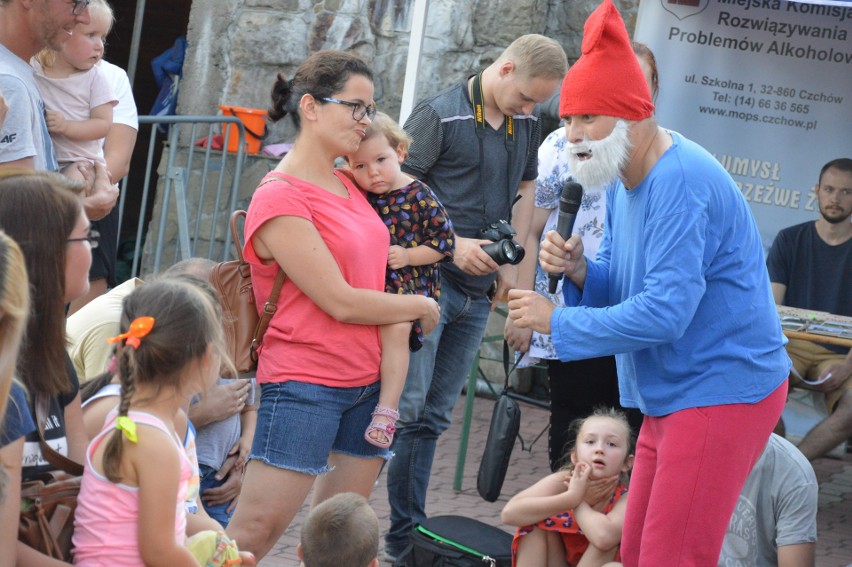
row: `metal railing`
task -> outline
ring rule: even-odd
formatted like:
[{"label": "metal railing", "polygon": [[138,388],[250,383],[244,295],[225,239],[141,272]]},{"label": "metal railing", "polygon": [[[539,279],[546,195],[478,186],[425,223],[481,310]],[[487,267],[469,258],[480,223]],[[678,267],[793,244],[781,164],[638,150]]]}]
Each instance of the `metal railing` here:
[{"label": "metal railing", "polygon": [[[229,258],[232,240],[228,224],[230,212],[237,207],[241,175],[246,161],[245,144],[246,137],[244,125],[237,117],[213,116],[139,116],[140,134],[145,127],[151,130],[145,164],[141,195],[134,192],[134,196],[141,199],[135,235],[131,276],[140,275],[143,255],[153,254],[150,272],[159,272],[165,262],[173,263],[190,257],[199,256],[221,261]],[[128,203],[128,184],[131,177],[138,179],[142,172],[132,169],[122,182],[119,203],[119,239],[124,225]],[[213,150],[210,143],[223,124],[237,124],[238,148],[236,152],[227,151],[231,136],[231,128],[224,128],[223,150]],[[167,227],[171,213],[177,224],[177,244],[172,258],[164,259]],[[148,208],[153,195],[159,207],[158,218],[151,217],[147,224]],[[195,146],[196,140],[206,135],[208,142],[205,147]],[[222,246],[216,246],[221,234],[225,240]],[[162,151],[158,151],[157,141],[163,141]],[[215,192],[211,200],[208,192]],[[213,173],[217,179],[212,184]]]}]

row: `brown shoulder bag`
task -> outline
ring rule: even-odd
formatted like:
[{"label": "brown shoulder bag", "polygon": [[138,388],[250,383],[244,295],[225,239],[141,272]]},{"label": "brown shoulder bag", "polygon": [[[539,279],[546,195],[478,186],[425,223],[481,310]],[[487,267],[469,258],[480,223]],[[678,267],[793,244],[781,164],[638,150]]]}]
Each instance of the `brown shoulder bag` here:
[{"label": "brown shoulder bag", "polygon": [[76,509],[83,471],[83,466],[67,458],[51,448],[46,442],[44,436],[44,427],[48,416],[49,401],[47,397],[37,396],[35,406],[35,418],[38,430],[40,447],[43,456],[57,470],[41,474],[36,478],[23,482],[21,488],[21,509],[19,520],[18,539],[29,546],[52,558],[67,562],[71,562],[72,537],[74,525],[74,513]]},{"label": "brown shoulder bag", "polygon": [[223,325],[227,349],[238,375],[245,375],[256,369],[258,357],[258,350],[271,319],[277,308],[277,303],[281,288],[285,280],[285,273],[279,268],[269,297],[260,316],[257,311],[251,278],[251,266],[244,259],[242,246],[238,231],[238,220],[245,219],[246,211],[238,210],[233,212],[230,218],[230,227],[237,256],[237,260],[218,263],[211,272],[209,279],[220,296],[223,313]]}]

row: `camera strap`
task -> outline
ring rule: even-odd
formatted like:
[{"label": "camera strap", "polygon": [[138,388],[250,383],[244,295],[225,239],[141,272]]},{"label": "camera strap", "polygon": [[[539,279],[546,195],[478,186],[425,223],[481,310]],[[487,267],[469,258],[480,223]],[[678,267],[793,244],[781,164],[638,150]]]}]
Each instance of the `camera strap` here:
[{"label": "camera strap", "polygon": [[[470,95],[473,111],[475,130],[479,144],[479,185],[482,196],[482,226],[485,227],[489,225],[486,206],[487,196],[483,180],[484,154],[484,146],[483,141],[486,129],[491,127],[486,121],[484,116],[485,108],[482,84],[482,72],[473,77],[470,91]],[[504,115],[504,144],[507,152],[506,167],[506,184],[510,182],[512,165],[514,154],[517,148],[515,134],[514,117]],[[512,208],[510,204],[507,221],[511,224]],[[511,202],[513,206],[517,198]]]},{"label": "camera strap", "polygon": [[[485,122],[484,111],[485,113],[484,97],[481,81],[482,73],[479,74],[474,76],[471,88],[471,98],[474,110],[474,115],[475,127],[477,135],[481,140],[484,133],[484,129],[490,126]],[[514,118],[511,116],[504,115],[504,137],[507,142],[515,143],[515,137]],[[510,148],[507,143],[507,150]]]}]

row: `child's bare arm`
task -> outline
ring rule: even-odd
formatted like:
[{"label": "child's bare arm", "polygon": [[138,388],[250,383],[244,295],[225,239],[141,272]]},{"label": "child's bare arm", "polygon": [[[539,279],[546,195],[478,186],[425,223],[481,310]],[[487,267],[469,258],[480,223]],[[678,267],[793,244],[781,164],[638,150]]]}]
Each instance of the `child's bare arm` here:
[{"label": "child's bare arm", "polygon": [[391,269],[398,269],[407,266],[419,266],[431,264],[438,262],[447,256],[432,247],[422,245],[409,248],[394,245],[389,248],[388,264]]},{"label": "child's bare arm", "polygon": [[176,543],[174,530],[177,498],[179,486],[180,468],[180,457],[172,440],[167,437],[165,433],[140,426],[137,444],[125,443],[125,455],[130,458],[138,480],[139,490],[139,510],[138,539],[140,552],[145,565],[156,567],[162,566],[197,567],[198,564],[188,549]]},{"label": "child's bare arm", "polygon": [[575,482],[573,477],[563,471],[559,471],[548,476],[518,494],[509,500],[503,509],[501,516],[502,521],[508,525],[521,526],[533,524],[554,515],[571,510],[581,503],[584,495],[584,484],[581,479]]},{"label": "child's bare arm", "polygon": [[607,514],[598,511],[583,502],[574,509],[574,517],[588,539],[597,549],[606,550],[612,549],[620,543],[622,537],[623,527],[628,495],[624,494],[614,506],[612,510]]},{"label": "child's bare arm", "polygon": [[604,565],[609,567],[622,566],[622,564],[613,561],[618,551],[618,547],[606,550],[602,550],[589,543],[586,549],[575,567],[600,567]]},{"label": "child's bare arm", "polygon": [[242,468],[246,463],[247,457],[250,450],[255,431],[257,419],[257,405],[245,405],[240,416],[241,426],[241,431],[239,443],[239,455],[234,467]]},{"label": "child's bare arm", "polygon": [[98,140],[106,137],[112,124],[113,103],[109,102],[91,109],[89,120],[69,120],[59,112],[49,110],[45,112],[48,131],[53,134],[61,134],[71,140],[82,141]]},{"label": "child's bare arm", "polygon": [[202,531],[209,530],[222,533],[224,529],[219,522],[209,516],[201,503],[198,504],[196,513],[186,513],[187,520],[185,533],[188,538]]},{"label": "child's bare arm", "polygon": [[216,475],[217,480],[225,479],[222,484],[216,487],[206,489],[201,495],[202,500],[208,505],[229,504],[227,511],[229,512],[236,506],[241,488],[245,465],[250,451],[256,423],[257,413],[257,405],[245,405],[241,412],[240,418],[241,424],[241,433],[240,437],[230,450],[226,459]]},{"label": "child's bare arm", "polygon": [[612,475],[614,476],[595,479],[590,479],[587,486],[584,501],[594,508],[599,504],[605,500],[609,500],[620,480],[620,475]]}]

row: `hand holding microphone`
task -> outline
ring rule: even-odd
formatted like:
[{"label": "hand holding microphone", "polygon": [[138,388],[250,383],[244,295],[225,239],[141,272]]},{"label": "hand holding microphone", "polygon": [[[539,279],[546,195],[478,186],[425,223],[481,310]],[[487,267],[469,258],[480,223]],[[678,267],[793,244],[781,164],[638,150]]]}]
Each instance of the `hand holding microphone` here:
[{"label": "hand holding microphone", "polygon": [[[582,200],[583,192],[582,186],[570,179],[564,184],[560,198],[556,232],[566,241],[571,235],[578,211]],[[556,293],[557,287],[563,276],[562,274],[549,274],[549,286],[548,291],[552,294]]]}]

